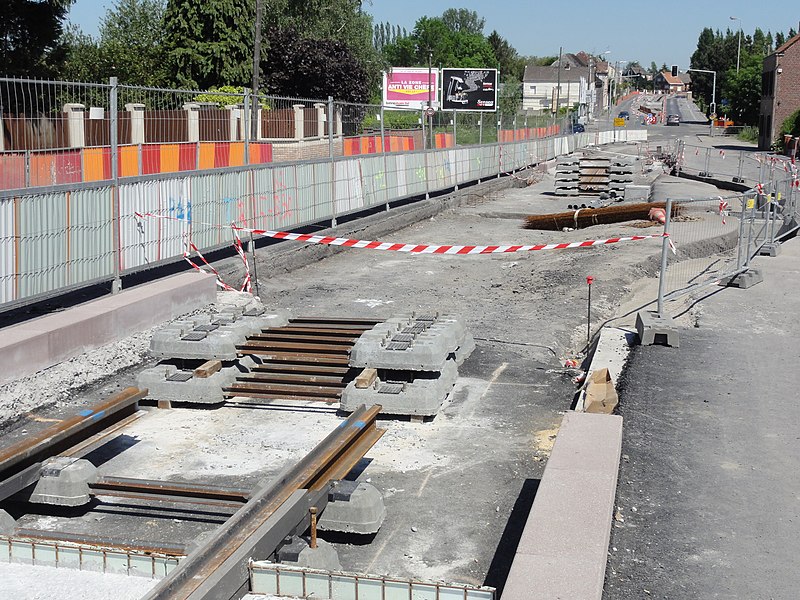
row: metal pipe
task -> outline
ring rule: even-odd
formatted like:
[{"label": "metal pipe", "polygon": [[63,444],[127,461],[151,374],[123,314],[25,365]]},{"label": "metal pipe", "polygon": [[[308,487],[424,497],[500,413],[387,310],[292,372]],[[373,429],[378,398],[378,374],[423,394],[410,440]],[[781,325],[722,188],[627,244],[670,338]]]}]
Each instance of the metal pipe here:
[{"label": "metal pipe", "polygon": [[317,506],[313,506],[309,508],[310,518],[310,549],[317,549]]}]

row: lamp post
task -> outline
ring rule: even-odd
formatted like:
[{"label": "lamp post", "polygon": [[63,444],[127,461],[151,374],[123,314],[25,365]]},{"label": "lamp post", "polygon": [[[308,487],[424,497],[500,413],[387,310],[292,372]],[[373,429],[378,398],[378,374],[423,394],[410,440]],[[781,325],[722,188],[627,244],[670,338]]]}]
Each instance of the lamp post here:
[{"label": "lamp post", "polygon": [[737,17],[731,16],[730,15],[729,19],[734,21],[738,21],[739,23],[738,45],[737,52],[737,65],[736,69],[738,74],[740,67],[740,62],[741,42],[742,28],[741,23],[741,19]]},{"label": "lamp post", "polygon": [[712,100],[710,108],[712,117],[711,122],[712,134],[713,132],[714,122],[714,118],[716,107],[715,97],[716,91],[716,71],[707,70],[699,69],[687,69],[687,71],[701,72],[705,73],[709,73],[713,74],[712,93]]}]

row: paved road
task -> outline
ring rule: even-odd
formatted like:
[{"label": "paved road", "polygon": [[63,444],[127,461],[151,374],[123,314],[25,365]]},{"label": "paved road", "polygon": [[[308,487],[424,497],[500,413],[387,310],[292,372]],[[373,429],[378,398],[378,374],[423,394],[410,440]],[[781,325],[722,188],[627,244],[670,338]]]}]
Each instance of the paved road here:
[{"label": "paved road", "polygon": [[764,270],[765,282],[747,290],[724,289],[701,301],[696,328],[681,330],[681,348],[639,347],[634,352],[622,384],[620,411],[625,420],[622,462],[617,495],[618,517],[613,530],[604,599],[615,600],[650,598],[689,599],[796,599],[800,585],[800,477],[800,403],[796,402],[800,378],[800,348],[796,342],[797,315],[800,310],[800,239],[785,243],[781,257],[757,259],[757,265]]}]

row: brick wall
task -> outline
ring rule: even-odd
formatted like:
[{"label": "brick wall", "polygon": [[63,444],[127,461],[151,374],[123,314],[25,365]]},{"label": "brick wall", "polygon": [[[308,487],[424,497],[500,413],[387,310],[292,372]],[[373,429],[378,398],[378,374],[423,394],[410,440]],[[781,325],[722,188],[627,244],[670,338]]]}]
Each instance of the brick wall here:
[{"label": "brick wall", "polygon": [[784,57],[778,58],[778,69],[782,69],[782,73],[776,73],[776,101],[773,119],[773,131],[777,133],[784,120],[794,112],[800,108],[800,41],[787,48]]}]

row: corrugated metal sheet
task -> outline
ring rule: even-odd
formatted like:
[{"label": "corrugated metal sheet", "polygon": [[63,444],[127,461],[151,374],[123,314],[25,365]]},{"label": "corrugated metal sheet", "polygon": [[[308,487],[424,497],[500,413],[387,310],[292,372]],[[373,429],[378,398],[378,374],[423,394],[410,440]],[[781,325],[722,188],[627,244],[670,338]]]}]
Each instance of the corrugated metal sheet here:
[{"label": "corrugated metal sheet", "polygon": [[364,208],[365,204],[364,199],[364,192],[361,174],[361,166],[360,159],[354,159],[350,160],[343,160],[335,162],[335,196],[336,214],[341,214],[359,209]]},{"label": "corrugated metal sheet", "polygon": [[159,236],[162,225],[161,221],[157,219],[136,217],[134,213],[159,213],[158,181],[150,181],[119,185],[120,216],[121,269],[125,271],[146,265],[160,260],[159,245]]},{"label": "corrugated metal sheet", "polygon": [[279,208],[283,221],[282,228],[290,228],[297,224],[315,220],[315,208],[318,202],[318,198],[330,198],[330,170],[328,164],[328,174],[318,185],[316,179],[316,164],[298,164],[296,171],[297,190],[295,196],[288,196],[282,200]]},{"label": "corrugated metal sheet", "polygon": [[228,196],[221,196],[219,192],[220,185],[218,175],[214,174],[194,176],[190,177],[191,202],[191,231],[192,241],[197,247],[202,249],[221,245],[222,232],[216,225],[221,222],[223,206],[229,206],[235,200]]},{"label": "corrugated metal sheet", "polygon": [[259,229],[275,229],[276,216],[280,211],[280,204],[276,205],[278,198],[274,195],[273,180],[273,168],[253,170],[251,182],[251,201],[252,207],[255,217],[255,227]]},{"label": "corrugated metal sheet", "polygon": [[14,199],[5,199],[0,201],[0,303],[10,302],[15,299],[15,277],[16,273],[15,266],[16,257],[15,236]]},{"label": "corrugated metal sheet", "polygon": [[113,276],[115,255],[113,235],[113,197],[112,188],[100,188],[68,192],[69,223],[68,254],[68,286],[99,279]]},{"label": "corrugated metal sheet", "polygon": [[387,190],[388,186],[384,158],[382,155],[373,155],[361,157],[361,171],[364,189],[364,200],[366,206],[372,206],[384,204],[388,201],[388,197]]},{"label": "corrugated metal sheet", "polygon": [[313,220],[322,220],[329,219],[333,212],[333,208],[331,200],[333,186],[331,179],[333,170],[330,163],[314,163],[314,176],[316,184],[315,192]]},{"label": "corrugated metal sheet", "polygon": [[17,231],[19,236],[18,257],[19,270],[18,275],[18,298],[24,298],[64,287],[68,284],[67,275],[68,246],[67,223],[68,214],[66,192],[19,197],[17,204]]}]

